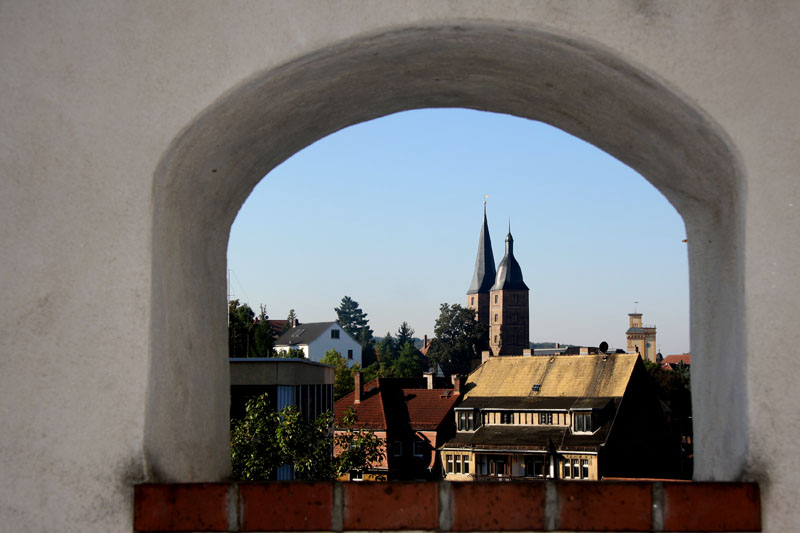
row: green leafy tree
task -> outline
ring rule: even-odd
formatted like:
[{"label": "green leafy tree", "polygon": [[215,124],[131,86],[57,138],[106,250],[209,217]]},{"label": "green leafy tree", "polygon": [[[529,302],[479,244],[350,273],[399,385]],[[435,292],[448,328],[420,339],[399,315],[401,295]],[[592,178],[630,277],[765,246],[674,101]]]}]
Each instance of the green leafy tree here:
[{"label": "green leafy tree", "polygon": [[376,344],[375,348],[377,356],[380,362],[390,365],[397,356],[397,351],[398,345],[397,345],[389,332],[387,332],[383,339],[382,339]]},{"label": "green leafy tree", "polygon": [[385,442],[371,431],[359,427],[357,415],[351,407],[346,412],[337,425],[337,430],[335,434],[335,474],[337,478],[353,471],[363,472],[371,465],[379,462],[385,457]]},{"label": "green leafy tree", "polygon": [[[281,465],[293,464],[296,479],[309,481],[333,479],[353,470],[362,471],[371,464],[382,459],[384,453],[384,442],[370,431],[358,428],[356,414],[349,410],[338,425],[336,436],[332,436],[333,416],[329,411],[308,422],[295,406],[286,407],[279,412],[273,410],[266,394],[248,400],[245,416],[239,420],[232,420],[231,441],[231,455],[234,479],[253,481],[270,479]],[[334,445],[337,453],[333,455]]]},{"label": "green leafy tree", "polygon": [[413,336],[415,332],[408,324],[405,320],[400,326],[396,334],[396,342],[398,347],[401,348],[408,342],[414,343]]},{"label": "green leafy tree", "polygon": [[288,313],[286,321],[283,326],[281,330],[281,334],[284,333],[291,328],[293,323],[297,320],[297,316],[294,309],[290,309],[289,313]]},{"label": "green leafy tree", "polygon": [[236,358],[249,357],[255,349],[255,343],[253,338],[255,313],[247,304],[243,304],[237,299],[229,301],[229,321],[228,325],[229,333],[229,357]]},{"label": "green leafy tree", "polygon": [[354,372],[359,371],[361,367],[355,363],[352,367],[348,367],[346,360],[337,350],[333,349],[326,352],[321,362],[335,367],[334,386],[334,399],[337,400],[354,390]]},{"label": "green leafy tree", "polygon": [[264,305],[260,305],[260,313],[255,324],[253,336],[256,355],[260,357],[268,357],[273,354],[275,341],[274,332],[271,325]]},{"label": "green leafy tree", "polygon": [[405,377],[407,378],[420,377],[425,370],[425,365],[423,361],[423,356],[418,348],[410,340],[403,345],[394,361],[392,363],[392,374],[396,377]]},{"label": "green leafy tree", "polygon": [[474,311],[460,305],[443,303],[440,307],[440,314],[435,323],[435,336],[427,353],[428,359],[433,363],[445,366],[454,374],[466,374],[470,372],[472,360],[480,358],[480,349],[482,341],[487,336],[487,326],[476,320]]},{"label": "green leafy tree", "polygon": [[369,327],[366,313],[360,308],[358,302],[352,299],[348,296],[344,296],[341,301],[340,306],[334,309],[337,315],[337,321],[342,328],[355,339],[362,343],[362,349],[364,344],[372,341],[373,335],[373,331]]}]

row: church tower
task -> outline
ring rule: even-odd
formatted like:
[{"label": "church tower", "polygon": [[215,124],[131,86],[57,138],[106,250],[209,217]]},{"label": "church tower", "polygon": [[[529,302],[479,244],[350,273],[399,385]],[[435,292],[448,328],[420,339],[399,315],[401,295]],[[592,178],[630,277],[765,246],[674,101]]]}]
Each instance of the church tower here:
[{"label": "church tower", "polygon": [[484,208],[483,223],[480,236],[473,278],[467,293],[467,307],[475,311],[477,321],[489,325],[490,290],[495,281],[496,273],[495,265],[486,215],[486,204],[484,201]]},{"label": "church tower", "polygon": [[521,268],[513,253],[513,239],[509,228],[509,232],[505,240],[505,254],[497,270],[496,279],[490,291],[490,333],[489,343],[492,355],[522,355],[524,350],[530,349],[529,338],[529,290],[523,279]]}]

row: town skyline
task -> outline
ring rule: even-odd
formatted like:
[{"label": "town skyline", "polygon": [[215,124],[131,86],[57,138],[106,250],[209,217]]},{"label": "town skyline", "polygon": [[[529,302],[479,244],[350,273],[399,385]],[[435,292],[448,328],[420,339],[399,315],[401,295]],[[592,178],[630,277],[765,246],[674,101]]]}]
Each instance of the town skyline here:
[{"label": "town skyline", "polygon": [[276,168],[254,189],[232,226],[228,252],[231,296],[249,304],[256,312],[263,303],[272,319],[283,319],[292,307],[302,323],[335,320],[334,308],[346,294],[360,303],[377,337],[396,330],[403,320],[409,323],[418,337],[431,336],[441,303],[466,304],[466,293],[473,272],[485,198],[488,194],[487,214],[495,261],[502,259],[509,221],[517,256],[530,291],[531,341],[596,345],[606,340],[612,348],[626,348],[627,313],[637,310],[658,327],[657,345],[664,354],[689,352],[688,271],[683,220],[661,194],[633,170],[593,146],[545,124],[503,115],[458,109],[426,110],[398,113],[344,129],[309,146]]}]

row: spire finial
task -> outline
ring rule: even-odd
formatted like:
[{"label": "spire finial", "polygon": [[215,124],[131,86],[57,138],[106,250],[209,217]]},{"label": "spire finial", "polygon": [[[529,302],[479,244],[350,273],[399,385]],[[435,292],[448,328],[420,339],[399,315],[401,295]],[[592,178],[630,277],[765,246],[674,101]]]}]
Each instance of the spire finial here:
[{"label": "spire finial", "polygon": [[508,224],[508,231],[509,235],[511,233],[510,226],[510,217],[509,215]]},{"label": "spire finial", "polygon": [[489,195],[484,195],[484,199],[482,203],[483,203],[484,209],[484,215],[486,215],[486,210],[487,200],[489,197]]}]

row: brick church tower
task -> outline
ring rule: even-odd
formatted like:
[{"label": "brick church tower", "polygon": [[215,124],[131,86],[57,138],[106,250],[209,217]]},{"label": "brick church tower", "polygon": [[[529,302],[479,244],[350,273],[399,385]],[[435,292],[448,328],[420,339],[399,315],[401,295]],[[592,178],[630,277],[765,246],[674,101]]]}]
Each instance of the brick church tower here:
[{"label": "brick church tower", "polygon": [[496,279],[490,291],[490,336],[489,343],[492,355],[522,355],[524,350],[530,350],[529,335],[529,289],[523,280],[521,268],[513,254],[513,239],[509,228],[509,232],[505,240],[505,254],[497,270]]},{"label": "brick church tower", "polygon": [[491,288],[495,282],[496,272],[491,242],[486,215],[486,207],[484,201],[484,210],[483,223],[480,236],[473,278],[467,293],[467,307],[475,311],[477,320],[489,325],[490,293]]}]

